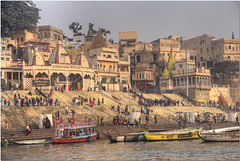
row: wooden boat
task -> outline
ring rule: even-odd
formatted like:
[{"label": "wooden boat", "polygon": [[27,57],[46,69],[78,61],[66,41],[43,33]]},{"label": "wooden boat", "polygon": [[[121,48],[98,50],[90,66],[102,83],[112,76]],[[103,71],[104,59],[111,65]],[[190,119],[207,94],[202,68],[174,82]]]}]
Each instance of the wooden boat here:
[{"label": "wooden boat", "polygon": [[[122,135],[109,135],[109,138],[111,142],[133,142],[142,141],[146,141],[146,139],[144,135],[147,132],[142,132],[138,133],[129,133]],[[171,130],[173,129],[155,129],[148,132],[161,132]]]},{"label": "wooden boat", "polygon": [[239,141],[239,126],[234,127],[225,128],[210,130],[204,131],[198,134],[201,139],[207,142],[235,142]]},{"label": "wooden boat", "polygon": [[53,142],[56,143],[68,143],[85,142],[89,142],[95,140],[97,136],[97,133],[95,128],[96,124],[94,122],[84,123],[75,123],[75,120],[74,122],[66,124],[60,124],[56,125],[55,131],[55,135],[53,139]]},{"label": "wooden boat", "polygon": [[21,140],[11,141],[14,143],[20,145],[26,145],[41,144],[48,144],[52,143],[52,142],[51,138],[45,138],[43,139],[36,139],[32,140],[34,139],[30,140]]},{"label": "wooden boat", "polygon": [[141,141],[145,141],[144,132],[140,132],[142,133],[130,133],[123,135],[109,135],[109,138],[111,142],[134,142]]},{"label": "wooden boat", "polygon": [[179,140],[184,140],[193,139],[197,139],[199,138],[198,133],[202,131],[202,128],[196,128],[192,129],[190,128],[187,128],[183,129],[175,130],[160,132],[149,132],[144,134],[147,141],[162,141]]}]

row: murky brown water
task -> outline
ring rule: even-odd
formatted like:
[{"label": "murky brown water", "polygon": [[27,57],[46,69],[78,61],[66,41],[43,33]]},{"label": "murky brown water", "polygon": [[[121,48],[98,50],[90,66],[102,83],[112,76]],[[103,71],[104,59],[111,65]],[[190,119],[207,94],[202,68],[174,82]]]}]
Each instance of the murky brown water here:
[{"label": "murky brown water", "polygon": [[2,160],[68,160],[240,160],[240,147],[238,142],[212,143],[205,143],[200,140],[173,141],[155,142],[146,142],[124,143],[111,143],[107,140],[103,141],[97,141],[89,143],[59,144],[37,145],[24,145],[20,146],[16,145],[10,145],[7,147],[2,147],[2,152],[1,156]]}]

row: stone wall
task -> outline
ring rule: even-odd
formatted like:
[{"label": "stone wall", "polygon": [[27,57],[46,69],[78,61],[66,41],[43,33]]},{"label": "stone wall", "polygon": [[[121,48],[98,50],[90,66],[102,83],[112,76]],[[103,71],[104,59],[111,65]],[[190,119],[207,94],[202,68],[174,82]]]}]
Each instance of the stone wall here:
[{"label": "stone wall", "polygon": [[232,105],[236,105],[236,101],[237,103],[239,99],[239,62],[223,62],[219,63],[216,63],[215,67],[216,68],[212,70],[212,81],[214,84],[223,85],[229,85],[230,87],[230,96],[232,100]]}]

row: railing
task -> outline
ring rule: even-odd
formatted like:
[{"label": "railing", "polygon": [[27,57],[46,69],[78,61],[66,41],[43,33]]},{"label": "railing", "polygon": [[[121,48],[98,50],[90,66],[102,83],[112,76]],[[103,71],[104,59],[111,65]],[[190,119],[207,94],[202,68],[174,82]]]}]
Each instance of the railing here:
[{"label": "railing", "polygon": [[96,123],[94,122],[85,122],[87,123],[83,122],[79,122],[79,123],[70,124],[72,123],[63,124],[57,124],[55,129],[69,129],[80,128],[92,126],[96,126]]}]

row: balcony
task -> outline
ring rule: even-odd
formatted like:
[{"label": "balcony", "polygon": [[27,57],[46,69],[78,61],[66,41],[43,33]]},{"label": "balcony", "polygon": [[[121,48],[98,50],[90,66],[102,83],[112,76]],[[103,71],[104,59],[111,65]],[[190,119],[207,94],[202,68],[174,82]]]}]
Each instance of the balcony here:
[{"label": "balcony", "polygon": [[99,56],[97,56],[97,60],[99,61],[103,61],[114,62],[119,62],[119,59],[114,58],[110,58]]}]

